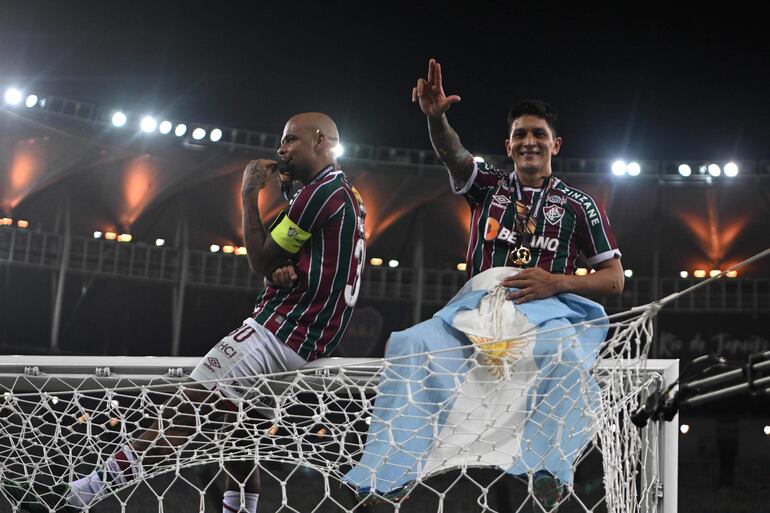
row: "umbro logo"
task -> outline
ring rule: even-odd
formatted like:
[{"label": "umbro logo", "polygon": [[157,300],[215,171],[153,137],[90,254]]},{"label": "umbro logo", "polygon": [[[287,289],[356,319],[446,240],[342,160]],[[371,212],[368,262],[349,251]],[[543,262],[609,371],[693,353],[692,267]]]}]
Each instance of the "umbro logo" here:
[{"label": "umbro logo", "polygon": [[220,369],[221,367],[220,363],[219,363],[218,359],[217,359],[213,357],[208,357],[207,360],[209,364],[210,365],[215,368]]},{"label": "umbro logo", "polygon": [[494,204],[495,203],[501,206],[505,206],[509,204],[510,204],[511,200],[507,196],[501,195],[493,195],[492,199]]}]

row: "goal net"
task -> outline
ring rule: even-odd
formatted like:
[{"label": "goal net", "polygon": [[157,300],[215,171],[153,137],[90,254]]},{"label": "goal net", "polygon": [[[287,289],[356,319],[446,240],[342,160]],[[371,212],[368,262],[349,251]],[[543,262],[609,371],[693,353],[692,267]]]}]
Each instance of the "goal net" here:
[{"label": "goal net", "polygon": [[[577,324],[566,337],[562,328],[543,328],[509,339],[475,340],[472,346],[417,352],[373,360],[327,358],[290,373],[261,376],[229,404],[192,404],[184,393],[195,358],[0,357],[0,511],[27,511],[34,504],[55,512],[67,503],[68,485],[96,470],[103,473],[107,491],[90,504],[91,511],[220,511],[226,462],[239,461],[260,469],[262,485],[258,511],[301,512],[397,511],[490,512],[529,511],[631,512],[676,511],[676,422],[637,428],[629,418],[650,393],[675,379],[677,362],[645,359],[655,309],[639,309],[609,320],[610,336],[598,351],[579,359],[581,334],[596,328],[594,323]],[[103,470],[109,458],[135,441],[152,422],[173,423],[185,403],[196,432],[160,458],[138,454],[127,479],[114,479]],[[550,343],[554,349],[539,353],[537,346]],[[233,414],[234,422],[223,421],[225,412]],[[548,486],[538,491],[543,475]],[[225,384],[238,390],[237,381]]]}]

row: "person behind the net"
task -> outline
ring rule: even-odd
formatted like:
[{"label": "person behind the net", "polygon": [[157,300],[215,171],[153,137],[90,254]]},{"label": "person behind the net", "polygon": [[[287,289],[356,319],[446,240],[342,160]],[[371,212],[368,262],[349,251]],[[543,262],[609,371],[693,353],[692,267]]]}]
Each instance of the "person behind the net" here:
[{"label": "person behind the net", "polygon": [[[510,109],[504,147],[513,164],[514,171],[504,171],[477,160],[461,143],[458,135],[447,121],[447,110],[461,99],[458,95],[446,96],[443,88],[441,65],[431,58],[426,79],[420,78],[412,91],[412,99],[427,117],[430,138],[435,151],[447,168],[453,192],[464,196],[471,210],[471,232],[466,257],[466,272],[470,278],[492,267],[506,266],[521,267],[521,271],[503,280],[501,285],[519,290],[509,293],[508,298],[520,303],[568,292],[588,296],[621,294],[624,284],[624,275],[620,260],[621,255],[605,212],[591,196],[567,184],[552,174],[552,158],[558,154],[563,142],[556,129],[557,116],[550,104],[537,100],[522,100]],[[544,507],[551,508],[561,499],[562,485],[544,468],[534,474],[533,489]],[[575,274],[581,254],[595,272],[581,276]]]},{"label": "person behind the net", "polygon": [[[222,400],[250,400],[240,396],[258,380],[255,376],[299,369],[309,361],[329,354],[340,341],[349,322],[357,299],[365,254],[364,222],[365,210],[359,195],[351,185],[337,163],[335,150],[339,140],[337,127],[331,118],[321,113],[304,113],[293,117],[286,123],[278,153],[284,167],[281,172],[305,184],[298,192],[284,194],[290,197],[288,208],[266,229],[259,215],[259,192],[278,168],[278,161],[258,160],[249,163],[243,173],[242,189],[244,242],[252,271],[265,278],[265,287],[259,292],[253,314],[237,329],[218,342],[192,371],[191,377],[197,384],[184,390],[190,403],[211,403]],[[158,422],[107,460],[102,468],[70,484],[66,499],[70,507],[81,510],[106,493],[111,486],[125,484],[135,478],[149,462],[161,464],[160,453],[168,453],[193,434],[194,417],[184,415],[185,402],[181,402],[171,428],[160,428]],[[223,501],[223,513],[243,511],[239,482],[244,483],[245,512],[256,512],[260,483],[258,469],[251,463],[227,463],[227,479]]]}]

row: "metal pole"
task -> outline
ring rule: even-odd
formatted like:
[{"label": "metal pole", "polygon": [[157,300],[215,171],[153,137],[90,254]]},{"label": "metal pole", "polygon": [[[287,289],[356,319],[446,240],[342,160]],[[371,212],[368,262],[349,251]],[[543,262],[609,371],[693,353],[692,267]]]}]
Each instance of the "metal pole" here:
[{"label": "metal pole", "polygon": [[424,213],[422,208],[418,208],[413,233],[416,239],[414,248],[413,281],[414,299],[413,324],[417,324],[422,321],[422,305],[424,297],[424,283],[425,279],[424,260],[424,249],[423,224]]},{"label": "metal pole", "polygon": [[51,329],[50,349],[54,353],[58,352],[59,348],[59,341],[60,329],[63,305],[63,298],[65,283],[66,271],[69,265],[71,242],[71,229],[69,200],[65,197],[63,213],[64,221],[64,240],[61,252],[60,263],[58,271],[58,278],[55,277],[56,281],[56,291],[55,295]]},{"label": "metal pole", "polygon": [[[688,382],[687,385],[690,388],[698,388],[713,385],[743,377],[743,369],[736,369],[698,380]],[[752,370],[759,370],[770,367],[770,350],[761,354],[761,357],[767,359],[751,366]]]},{"label": "metal pole", "polygon": [[[659,510],[663,513],[677,513],[678,507],[678,488],[677,484],[678,476],[678,446],[679,434],[678,430],[679,422],[678,414],[669,422],[663,423],[660,438],[660,450],[658,454],[663,456],[659,462],[661,473],[660,480],[663,486],[661,499],[662,506]],[[663,373],[664,383],[673,383],[679,375],[679,360],[673,360]]]},{"label": "metal pole", "polygon": [[172,313],[172,337],[171,352],[172,356],[178,356],[180,346],[186,284],[188,276],[190,252],[188,246],[188,230],[186,218],[181,217],[177,232],[177,245],[181,250],[181,258],[179,276],[179,280],[172,292],[172,304],[173,308]]},{"label": "metal pole", "polygon": [[[660,191],[657,192],[656,197],[654,220],[653,261],[652,298],[660,298],[660,231],[660,216],[661,204]],[[658,315],[654,315],[652,322],[652,358],[658,358],[660,354],[660,341]]]},{"label": "metal pole", "polygon": [[[702,394],[685,399],[679,404],[690,406],[695,406],[709,402],[718,399],[751,390],[751,386],[748,382],[742,384],[736,385],[717,391]],[[753,380],[753,386],[764,385],[770,385],[770,377]]]}]

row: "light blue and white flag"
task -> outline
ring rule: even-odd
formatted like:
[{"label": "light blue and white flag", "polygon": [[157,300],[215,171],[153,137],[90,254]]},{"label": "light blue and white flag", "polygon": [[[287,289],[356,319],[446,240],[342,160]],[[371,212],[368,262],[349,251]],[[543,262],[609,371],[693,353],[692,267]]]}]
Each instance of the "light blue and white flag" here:
[{"label": "light blue and white flag", "polygon": [[494,466],[517,476],[545,469],[570,486],[576,459],[595,434],[595,418],[600,406],[600,390],[591,373],[608,328],[603,308],[597,303],[570,293],[517,305],[503,298],[507,290],[498,286],[500,280],[518,271],[512,268],[493,268],[474,277],[450,302],[431,319],[406,330],[392,334],[386,348],[385,360],[362,458],[343,478],[361,492],[373,490],[385,495],[411,483],[454,468]]}]

